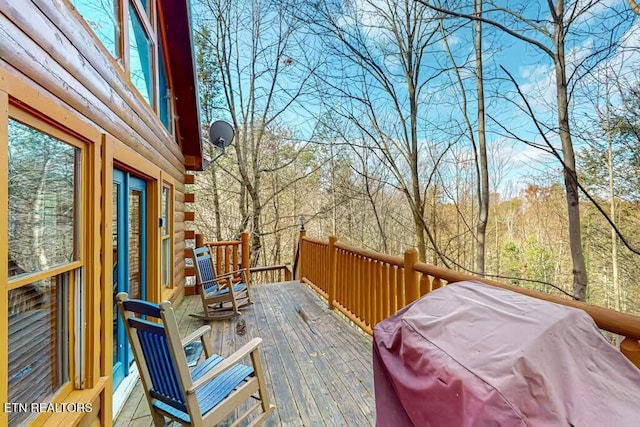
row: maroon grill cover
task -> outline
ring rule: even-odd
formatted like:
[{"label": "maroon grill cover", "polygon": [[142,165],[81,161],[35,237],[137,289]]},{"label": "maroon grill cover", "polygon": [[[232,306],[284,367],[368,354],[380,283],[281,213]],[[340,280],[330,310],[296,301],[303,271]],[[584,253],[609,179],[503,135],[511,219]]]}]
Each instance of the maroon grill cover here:
[{"label": "maroon grill cover", "polygon": [[597,426],[640,427],[640,371],[617,350],[605,340],[591,318],[583,311],[544,301],[476,282],[461,282],[434,291],[374,327],[374,374],[377,426],[545,426]]}]

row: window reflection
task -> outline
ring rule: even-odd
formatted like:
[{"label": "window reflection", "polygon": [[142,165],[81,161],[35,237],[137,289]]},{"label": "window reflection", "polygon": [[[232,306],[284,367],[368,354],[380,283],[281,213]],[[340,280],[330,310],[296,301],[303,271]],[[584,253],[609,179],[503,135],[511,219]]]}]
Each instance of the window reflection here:
[{"label": "window reflection", "polygon": [[158,111],[160,119],[163,124],[168,131],[171,132],[171,94],[169,86],[165,64],[165,58],[162,45],[161,44],[158,50],[159,54],[158,66],[159,70],[159,102]]},{"label": "window reflection", "polygon": [[162,191],[162,235],[164,236],[168,234],[168,218],[167,216],[169,208],[168,206],[169,200],[168,195],[169,189],[165,186],[163,186]]},{"label": "window reflection", "polygon": [[8,188],[9,192],[9,232],[8,241],[9,263],[9,275],[40,271],[78,259],[78,254],[74,248],[75,234],[74,220],[76,215],[76,177],[79,161],[79,149],[60,141],[55,138],[14,120],[9,120],[8,156],[9,160]]},{"label": "window reflection", "polygon": [[142,193],[137,190],[130,190],[129,195],[129,222],[128,226],[129,238],[129,278],[129,296],[133,299],[138,299],[142,297],[141,279],[141,261],[143,257],[141,253],[143,243],[142,238],[142,223],[143,219],[142,215]]},{"label": "window reflection", "polygon": [[[10,402],[23,402],[27,403],[48,402],[58,389],[69,380],[68,371],[69,362],[68,341],[69,337],[67,309],[68,305],[68,273],[53,277],[9,291],[8,296],[8,398]],[[32,414],[18,411],[9,413],[9,425],[18,425]]]},{"label": "window reflection", "polygon": [[112,56],[117,59],[121,56],[118,50],[119,31],[118,18],[118,4],[117,0],[72,0],[73,5],[88,24]]},{"label": "window reflection", "polygon": [[148,16],[150,17],[151,15],[151,11],[150,7],[151,5],[149,0],[141,0],[140,2],[145,10]]},{"label": "window reflection", "polygon": [[162,254],[162,285],[170,287],[172,282],[172,249],[170,231],[170,221],[172,220],[171,213],[171,201],[172,193],[169,187],[163,185],[162,190],[162,248],[161,246]]},{"label": "window reflection", "polygon": [[132,4],[130,4],[129,25],[130,63],[130,77],[132,82],[148,103],[153,107],[153,74],[151,50],[151,43]]}]

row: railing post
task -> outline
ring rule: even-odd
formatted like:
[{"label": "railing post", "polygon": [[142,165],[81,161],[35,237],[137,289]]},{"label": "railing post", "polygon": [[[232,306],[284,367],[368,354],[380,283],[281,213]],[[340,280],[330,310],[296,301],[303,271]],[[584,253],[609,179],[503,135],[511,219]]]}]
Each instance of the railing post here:
[{"label": "railing post", "polygon": [[338,240],[336,236],[329,236],[329,276],[328,299],[328,305],[329,309],[334,309],[334,303],[336,296],[337,267],[337,249],[335,248],[335,244]]},{"label": "railing post", "polygon": [[636,366],[640,369],[640,342],[631,338],[625,337],[625,338],[620,345],[620,351]]},{"label": "railing post", "polygon": [[298,262],[298,278],[301,282],[304,276],[303,269],[303,259],[304,261],[303,254],[303,239],[306,235],[306,230],[302,229],[301,229],[299,233],[299,238],[298,249],[299,255]]},{"label": "railing post", "polygon": [[249,231],[243,231],[241,235],[241,268],[246,270],[246,274],[247,286],[249,286],[251,282],[250,271],[250,252]]},{"label": "railing post", "polygon": [[199,234],[195,234],[195,247],[197,248],[204,247],[204,236],[205,235],[197,233]]},{"label": "railing post", "polygon": [[[200,248],[205,246],[205,242],[204,235],[199,233],[195,234],[195,248]],[[200,294],[200,287],[196,284],[193,288],[193,293],[189,293],[189,295],[196,295]],[[196,274],[195,269],[195,265],[191,267],[189,267],[193,272],[193,273],[194,278]],[[193,257],[193,252],[192,255]]]},{"label": "railing post", "polygon": [[405,289],[405,306],[416,300],[420,297],[420,292],[419,273],[414,269],[414,265],[418,262],[418,251],[414,248],[410,248],[405,251],[404,258]]}]

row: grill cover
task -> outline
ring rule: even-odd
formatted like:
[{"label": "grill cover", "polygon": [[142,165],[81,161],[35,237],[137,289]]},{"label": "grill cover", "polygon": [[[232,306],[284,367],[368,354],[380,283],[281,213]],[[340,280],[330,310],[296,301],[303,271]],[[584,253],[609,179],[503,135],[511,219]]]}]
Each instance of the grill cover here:
[{"label": "grill cover", "polygon": [[590,316],[583,311],[533,298],[477,282],[459,282],[432,292],[374,327],[374,377],[377,419],[377,426],[546,426],[623,426],[640,427],[640,371],[617,350],[605,340]]}]

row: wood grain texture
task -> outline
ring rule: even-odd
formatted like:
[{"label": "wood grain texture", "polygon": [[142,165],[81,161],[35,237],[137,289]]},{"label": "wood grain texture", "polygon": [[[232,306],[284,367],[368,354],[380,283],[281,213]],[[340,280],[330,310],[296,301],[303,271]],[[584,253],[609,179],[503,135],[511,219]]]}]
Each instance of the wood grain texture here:
[{"label": "wood grain texture", "polygon": [[[265,426],[372,426],[375,421],[372,366],[371,361],[371,338],[349,324],[340,316],[327,308],[326,303],[298,281],[252,287],[254,304],[245,308],[241,317],[246,323],[246,334],[237,336],[235,326],[238,318],[211,323],[214,352],[227,356],[255,337],[262,337],[261,355],[271,402],[277,406],[276,412],[269,417]],[[137,385],[115,423],[117,427],[148,426],[152,423],[141,386]],[[184,335],[196,329],[203,323],[187,315],[202,309],[199,296],[185,297],[176,311],[180,332]],[[294,306],[301,306],[313,324],[317,334],[312,333],[295,311]]]},{"label": "wood grain texture", "polygon": [[[20,27],[0,13],[0,56],[18,71],[85,116],[97,125],[118,139],[124,141],[147,159],[156,163],[178,180],[182,178],[184,171],[182,160],[168,150],[171,140],[166,133],[164,138],[158,138],[153,129],[142,122],[137,111],[126,106],[115,92],[96,76],[80,77],[91,73],[92,67],[85,65],[80,69],[74,69],[71,65],[58,62],[60,53],[55,57],[50,56],[57,50],[50,52],[45,50],[35,41]],[[61,32],[56,38],[61,43],[66,39]],[[65,65],[72,70],[66,70]],[[71,56],[70,52],[65,54]]]}]

